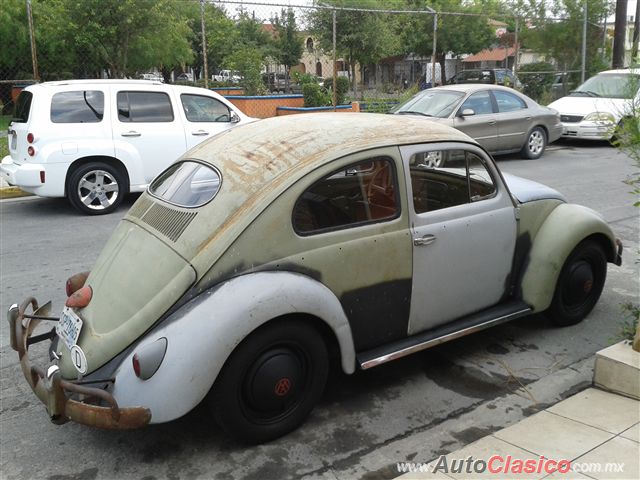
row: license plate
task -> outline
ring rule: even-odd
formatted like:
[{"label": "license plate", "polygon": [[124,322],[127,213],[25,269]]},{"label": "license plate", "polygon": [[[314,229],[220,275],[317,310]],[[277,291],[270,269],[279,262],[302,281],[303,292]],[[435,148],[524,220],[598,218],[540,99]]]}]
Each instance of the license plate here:
[{"label": "license plate", "polygon": [[63,311],[60,319],[56,326],[56,334],[62,339],[69,349],[70,349],[76,344],[80,334],[83,322],[69,307],[65,307]]}]

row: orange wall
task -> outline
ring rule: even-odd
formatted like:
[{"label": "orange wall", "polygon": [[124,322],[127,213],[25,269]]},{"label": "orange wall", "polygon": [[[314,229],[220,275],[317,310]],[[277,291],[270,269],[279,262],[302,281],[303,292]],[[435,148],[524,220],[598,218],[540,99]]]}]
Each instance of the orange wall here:
[{"label": "orange wall", "polygon": [[277,116],[277,107],[283,106],[288,107],[302,107],[304,103],[303,95],[284,95],[262,96],[240,96],[233,95],[225,97],[246,115],[257,118],[265,118]]},{"label": "orange wall", "polygon": [[[286,108],[277,107],[277,115],[280,116],[296,114],[307,113],[330,112],[334,112],[333,107],[324,107],[294,108]],[[336,112],[359,112],[360,110],[358,102],[352,102],[352,105],[341,105],[336,108]]]}]

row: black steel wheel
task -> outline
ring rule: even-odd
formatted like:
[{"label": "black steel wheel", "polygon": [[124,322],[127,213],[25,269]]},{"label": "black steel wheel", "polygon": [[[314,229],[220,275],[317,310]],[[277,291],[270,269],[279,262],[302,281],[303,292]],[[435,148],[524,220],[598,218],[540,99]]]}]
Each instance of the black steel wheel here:
[{"label": "black steel wheel", "polygon": [[525,158],[532,159],[537,159],[541,157],[545,150],[547,142],[547,136],[545,130],[540,127],[534,127],[528,134],[524,145],[522,149],[522,153]]},{"label": "black steel wheel", "polygon": [[547,314],[553,322],[560,326],[567,326],[579,323],[586,317],[596,304],[602,292],[606,278],[607,263],[605,254],[601,246],[594,241],[584,241],[577,246],[569,256],[564,264],[557,282],[552,302]]},{"label": "black steel wheel", "polygon": [[70,202],[74,207],[83,213],[93,215],[98,215],[111,213],[117,208],[128,191],[128,186],[120,170],[112,165],[100,162],[92,162],[80,166],[73,171],[69,178],[67,186],[67,195]]},{"label": "black steel wheel", "polygon": [[321,396],[327,379],[329,364],[326,346],[322,337],[313,327],[301,321],[291,320],[277,321],[267,325],[254,332],[237,347],[226,362],[209,395],[208,402],[218,423],[228,435],[244,443],[252,444],[265,442],[280,437],[301,425]]}]

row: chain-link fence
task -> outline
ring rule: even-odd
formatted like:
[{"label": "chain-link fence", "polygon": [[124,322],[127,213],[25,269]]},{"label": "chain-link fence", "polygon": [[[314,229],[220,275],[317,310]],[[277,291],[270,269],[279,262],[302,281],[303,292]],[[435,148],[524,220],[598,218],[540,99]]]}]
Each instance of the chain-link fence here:
[{"label": "chain-link fence", "polygon": [[[393,1],[394,9],[383,8],[392,3],[357,0],[300,0],[297,6],[288,0],[259,2],[231,0],[4,0],[0,15],[3,48],[0,52],[0,106],[7,115],[18,91],[27,84],[40,81],[93,78],[134,78],[211,87],[240,88],[245,95],[302,93],[314,105],[358,99],[365,110],[381,111],[418,89],[445,83],[463,69],[509,69],[519,71],[524,91],[538,98],[550,93],[558,74],[563,75],[564,85],[575,83],[580,71],[602,69],[610,48],[609,29],[604,24],[607,14],[607,0],[588,0],[589,12],[565,11],[569,17],[551,18],[549,12],[487,11],[484,2],[451,2],[459,11],[436,11],[427,0]],[[537,71],[527,71],[525,64],[542,63]],[[348,79],[347,91],[339,91],[340,78]],[[543,73],[545,90],[538,91]],[[586,51],[586,63],[579,60]]]}]

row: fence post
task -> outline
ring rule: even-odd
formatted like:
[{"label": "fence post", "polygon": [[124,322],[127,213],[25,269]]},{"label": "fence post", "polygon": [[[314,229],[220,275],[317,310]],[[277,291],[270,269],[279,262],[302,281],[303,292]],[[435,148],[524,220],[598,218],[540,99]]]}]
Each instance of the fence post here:
[{"label": "fence post", "polygon": [[333,8],[332,13],[332,21],[333,27],[332,37],[333,47],[333,93],[332,98],[333,108],[336,112],[337,102],[337,63],[336,42],[337,44],[336,35],[336,10],[337,9]]}]

